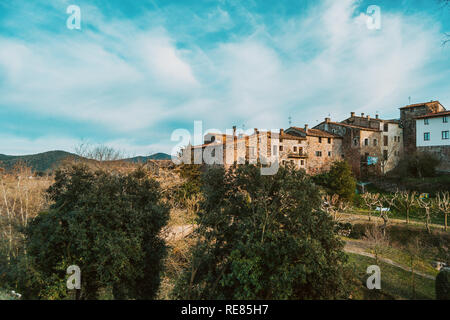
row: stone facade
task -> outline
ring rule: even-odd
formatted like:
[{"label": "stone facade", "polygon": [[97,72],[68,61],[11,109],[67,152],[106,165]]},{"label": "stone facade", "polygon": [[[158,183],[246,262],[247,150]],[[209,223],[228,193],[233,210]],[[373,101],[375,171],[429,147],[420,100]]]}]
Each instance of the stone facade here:
[{"label": "stone facade", "polygon": [[[236,133],[236,127],[231,135],[210,133],[205,136],[205,144],[193,147],[189,145],[186,149],[197,155],[190,158],[198,163],[210,162],[223,164],[227,167],[234,164],[253,163],[260,161],[267,164],[277,161],[282,165],[292,164],[299,168],[304,169],[309,174],[317,174],[328,170],[335,161],[346,160],[350,165],[355,175],[359,178],[386,173],[395,168],[403,155],[414,152],[416,148],[416,117],[433,114],[446,110],[438,101],[411,105],[400,108],[400,120],[383,120],[377,115],[373,118],[362,113],[359,117],[352,111],[350,117],[340,122],[333,122],[328,118],[310,130],[307,124],[303,128],[293,127],[277,132],[267,132],[256,129],[248,134]],[[449,146],[440,145],[438,146],[420,147],[420,150],[434,153],[442,159],[441,170],[450,171],[450,165]],[[201,156],[206,151],[207,156]]]},{"label": "stone facade", "polygon": [[403,137],[404,135],[403,143],[404,151],[407,153],[414,153],[416,150],[416,128],[415,117],[421,116],[432,113],[440,112],[446,109],[441,105],[439,101],[430,101],[432,102],[408,105],[404,107],[400,108],[400,118],[401,124],[403,128]]}]

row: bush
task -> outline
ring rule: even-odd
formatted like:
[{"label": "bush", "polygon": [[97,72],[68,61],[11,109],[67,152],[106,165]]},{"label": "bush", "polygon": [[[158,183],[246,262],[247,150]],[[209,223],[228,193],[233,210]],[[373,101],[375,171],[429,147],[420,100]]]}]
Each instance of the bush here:
[{"label": "bush", "polygon": [[167,223],[169,210],[160,201],[160,188],[157,182],[148,178],[145,172],[141,169],[126,175],[117,174],[100,171],[92,172],[86,166],[79,165],[56,173],[55,182],[48,190],[49,195],[54,202],[49,211],[38,215],[29,225],[26,230],[26,246],[28,255],[23,263],[26,272],[18,275],[25,298],[61,299],[67,297],[67,289],[65,288],[66,270],[69,265],[79,265],[82,275],[81,299],[97,299],[101,288],[111,288],[115,298],[150,299],[154,297],[159,286],[162,261],[166,251],[165,243],[159,236],[162,227]]},{"label": "bush", "polygon": [[356,180],[353,175],[352,171],[350,167],[346,161],[338,161],[334,162],[329,172],[320,174],[314,177],[313,176],[313,181],[318,184],[326,188],[328,194],[335,194],[339,195],[339,198],[346,201],[351,201],[355,194],[356,184]]},{"label": "bush", "polygon": [[334,232],[335,225],[330,216],[320,210],[321,200],[318,189],[304,173],[291,168],[280,168],[276,174],[271,176],[262,176],[258,167],[250,165],[242,165],[235,169],[211,168],[204,175],[204,197],[198,219],[197,237],[199,241],[193,248],[190,262],[179,278],[173,292],[173,297],[185,299],[327,299],[348,297],[349,288],[345,275],[346,256],[343,250],[343,244]]},{"label": "bush", "polygon": [[436,294],[436,298],[439,300],[450,300],[450,268],[443,268],[439,273],[436,278],[435,285]]}]

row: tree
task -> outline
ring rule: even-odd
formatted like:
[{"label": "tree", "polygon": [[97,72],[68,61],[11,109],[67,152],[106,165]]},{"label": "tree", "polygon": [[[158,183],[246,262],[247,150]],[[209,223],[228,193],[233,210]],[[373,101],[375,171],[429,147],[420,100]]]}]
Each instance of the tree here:
[{"label": "tree", "polygon": [[226,170],[221,167],[208,169],[203,176],[203,185],[204,199],[202,203],[196,231],[198,242],[193,248],[191,261],[178,280],[173,293],[174,298],[192,299],[324,299],[348,297],[348,284],[344,275],[346,256],[342,250],[343,244],[334,232],[334,224],[330,216],[320,209],[321,201],[318,189],[304,173],[293,168],[280,168],[276,174],[271,176],[262,176],[258,167],[251,165],[244,165]]},{"label": "tree", "polygon": [[349,203],[345,201],[340,200],[338,194],[333,194],[335,195],[324,195],[322,198],[322,207],[321,205],[322,210],[333,216],[334,221],[337,221],[341,218],[337,215],[347,210],[349,207]]},{"label": "tree", "polygon": [[343,200],[347,201],[351,201],[354,197],[356,186],[356,181],[354,177],[351,169],[349,165],[346,161],[337,161],[333,163],[333,164],[328,174],[328,181],[329,188]]},{"label": "tree", "polygon": [[414,191],[412,192],[406,191],[398,192],[397,190],[394,205],[398,210],[403,211],[406,213],[406,223],[408,224],[410,220],[409,219],[410,214],[411,210],[417,206],[418,204],[416,195],[418,194]]},{"label": "tree", "polygon": [[159,185],[156,181],[149,179],[143,170],[139,169],[127,175],[118,174],[101,171],[92,172],[86,166],[77,165],[70,168],[56,172],[55,183],[49,188],[48,193],[54,203],[48,212],[38,215],[29,225],[26,230],[26,246],[30,260],[30,269],[36,273],[40,283],[35,284],[35,294],[41,298],[48,298],[48,288],[54,288],[52,298],[64,298],[67,294],[63,284],[66,278],[66,268],[70,265],[78,265],[82,273],[81,299],[97,299],[101,288],[111,287],[115,298],[150,299],[154,297],[159,286],[162,261],[166,251],[165,243],[158,235],[168,219],[168,209],[161,203]]},{"label": "tree", "polygon": [[424,209],[424,214],[426,229],[429,234],[431,234],[431,230],[430,227],[433,204],[433,201],[427,199],[419,198],[418,199],[418,206],[423,209]]},{"label": "tree", "polygon": [[435,201],[435,206],[438,212],[439,212],[444,215],[444,228],[446,232],[447,230],[447,219],[448,215],[450,212],[450,192],[446,191],[441,193],[442,192],[437,193]]},{"label": "tree", "polygon": [[377,193],[375,193],[377,194],[368,192],[361,195],[362,200],[363,198],[364,205],[368,208],[369,212],[369,221],[371,221],[371,217],[373,211],[374,212],[377,206],[378,207],[380,204],[380,195]]}]

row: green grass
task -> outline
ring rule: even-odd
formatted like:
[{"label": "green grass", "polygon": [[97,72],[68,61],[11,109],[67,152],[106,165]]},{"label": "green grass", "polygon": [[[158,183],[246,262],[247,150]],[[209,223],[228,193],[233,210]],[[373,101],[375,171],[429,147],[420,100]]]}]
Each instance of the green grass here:
[{"label": "green grass", "polygon": [[[369,265],[375,264],[375,260],[369,257],[349,253],[349,264],[353,267],[359,281],[359,285],[351,296],[354,299],[376,300],[381,299],[414,299],[412,288],[412,273],[390,265],[382,262],[378,263],[381,270],[381,290],[369,290],[366,286],[366,281],[368,277],[366,270]],[[415,275],[416,292],[415,299],[427,300],[431,300],[435,299],[435,293],[434,280]]]}]

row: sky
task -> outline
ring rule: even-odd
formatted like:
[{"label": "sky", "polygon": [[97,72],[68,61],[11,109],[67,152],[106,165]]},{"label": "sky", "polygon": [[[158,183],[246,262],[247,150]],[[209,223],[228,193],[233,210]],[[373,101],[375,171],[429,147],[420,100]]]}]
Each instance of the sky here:
[{"label": "sky", "polygon": [[[20,155],[55,150],[74,151],[79,143],[102,144],[111,146],[129,155],[147,155],[159,152],[170,153],[178,141],[170,141],[175,129],[185,129],[193,133],[194,121],[202,121],[202,130],[215,129],[224,131],[235,125],[246,130],[256,128],[269,130],[309,124],[311,128],[330,115],[332,121],[343,121],[352,111],[390,119],[400,117],[398,108],[408,104],[437,100],[450,110],[450,44],[442,45],[446,33],[450,33],[450,6],[445,7],[439,0],[298,0],[294,1],[196,0],[189,1],[149,0],[56,0],[50,1],[0,0],[0,154]],[[66,13],[68,5],[77,5],[81,12],[81,29],[69,29],[65,23],[71,14]],[[381,24],[379,29],[368,28],[367,21],[372,18],[367,10],[371,4],[380,7]]]}]

